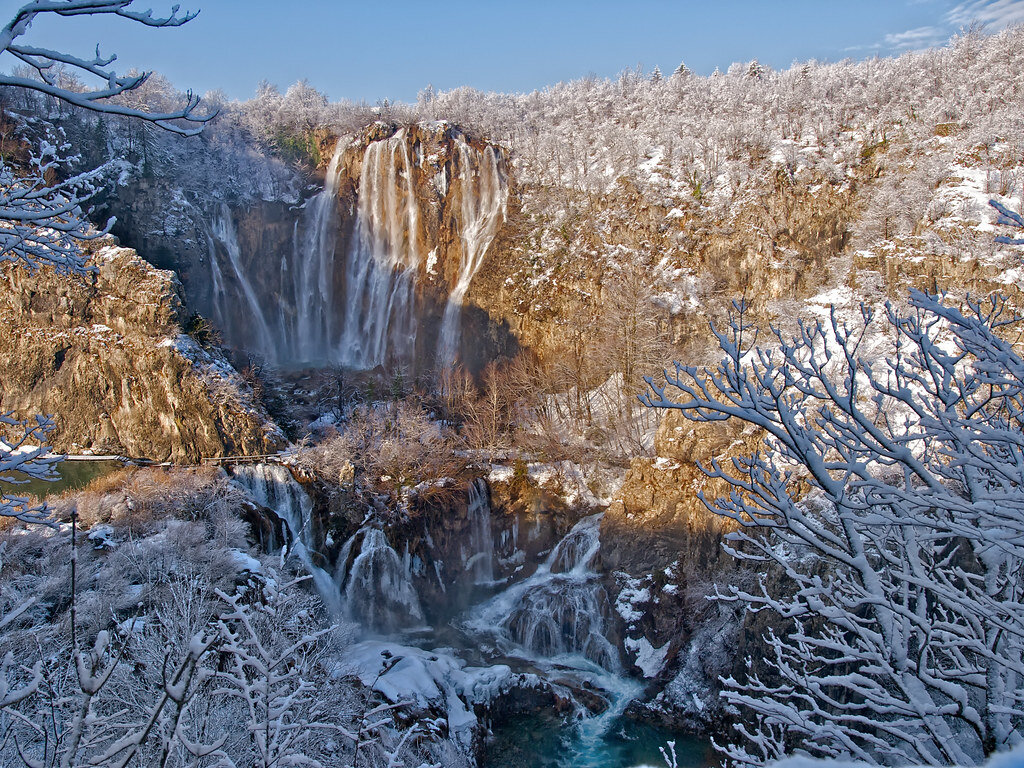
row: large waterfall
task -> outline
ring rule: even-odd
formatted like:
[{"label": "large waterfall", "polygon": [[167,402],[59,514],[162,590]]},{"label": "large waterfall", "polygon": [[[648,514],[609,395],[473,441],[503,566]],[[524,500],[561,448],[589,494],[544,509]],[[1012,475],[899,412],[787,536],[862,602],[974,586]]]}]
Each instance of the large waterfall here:
[{"label": "large waterfall", "polygon": [[[247,223],[241,239],[235,225],[244,219],[222,203],[213,212],[209,229],[211,314],[231,345],[261,354],[270,362],[285,366],[343,366],[362,370],[389,363],[413,364],[419,349],[421,361],[446,366],[454,364],[459,353],[464,300],[488,250],[507,214],[508,174],[504,153],[494,146],[473,144],[452,128],[427,136],[422,129],[408,128],[366,144],[355,194],[354,220],[346,221],[351,184],[343,184],[346,167],[351,167],[350,139],[339,139],[327,168],[323,189],[306,203],[290,230],[291,246],[254,258],[242,248],[267,248],[268,236]],[[436,151],[426,155],[421,142],[431,140]],[[442,271],[434,270],[438,258],[444,259]],[[426,331],[437,336],[419,338]]]},{"label": "large waterfall", "polygon": [[402,361],[410,359],[414,350],[416,331],[415,290],[420,261],[418,221],[420,217],[414,181],[413,165],[403,129],[390,138],[370,143],[365,150],[360,180],[356,238],[348,258],[346,286],[344,328],[341,344],[341,359],[346,365],[357,368],[369,368],[384,362],[388,354]]}]

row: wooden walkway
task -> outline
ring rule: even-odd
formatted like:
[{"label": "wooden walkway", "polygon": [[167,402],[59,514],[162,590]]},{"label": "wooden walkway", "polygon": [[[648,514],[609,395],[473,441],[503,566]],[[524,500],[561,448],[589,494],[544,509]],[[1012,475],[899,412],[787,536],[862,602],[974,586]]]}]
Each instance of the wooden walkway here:
[{"label": "wooden walkway", "polygon": [[284,457],[280,454],[265,454],[261,455],[245,455],[203,458],[201,464],[212,464],[216,465],[233,464],[268,463],[284,463]]},{"label": "wooden walkway", "polygon": [[[112,454],[110,455],[65,455],[62,460],[78,462],[117,461],[126,464],[145,466],[174,466],[174,462],[159,462],[141,458],[134,458]],[[198,464],[211,464],[216,465],[261,463],[284,463],[284,457],[280,454],[265,454],[261,455],[245,455],[202,458]]]}]

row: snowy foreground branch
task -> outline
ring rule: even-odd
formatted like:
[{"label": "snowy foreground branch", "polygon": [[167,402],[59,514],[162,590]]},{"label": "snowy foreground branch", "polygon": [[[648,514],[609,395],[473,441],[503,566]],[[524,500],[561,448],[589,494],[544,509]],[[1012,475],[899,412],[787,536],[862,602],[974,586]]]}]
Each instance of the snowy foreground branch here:
[{"label": "snowy foreground branch", "polygon": [[[77,173],[69,169],[79,158],[68,155],[70,148],[61,138],[62,132],[36,119],[0,113],[0,121],[10,120],[19,128],[18,148],[38,142],[39,148],[18,162],[18,150],[0,155],[0,267],[15,266],[33,271],[45,267],[72,274],[86,274],[80,242],[104,235],[113,223],[112,219],[99,231],[90,224],[83,209],[99,190],[105,167]],[[111,67],[117,56],[100,56],[98,45],[94,58],[85,59],[60,51],[22,44],[20,40],[40,15],[73,16],[116,16],[150,27],[178,27],[195,17],[194,13],[179,14],[177,5],[168,16],[154,17],[151,11],[131,11],[132,0],[35,0],[23,6],[0,31],[0,59],[15,60],[35,75],[0,73],[0,85],[32,91],[88,111],[137,118],[174,133],[188,136],[198,134],[214,114],[198,115],[199,98],[189,93],[182,108],[161,114],[128,107],[117,99],[143,85],[152,73],[121,76]],[[44,440],[54,425],[46,416],[21,421],[11,413],[0,413],[0,480],[55,479],[54,464],[58,459],[50,457]],[[0,492],[0,517],[14,517],[26,522],[45,522],[46,508],[22,496]],[[91,89],[68,74],[88,76],[101,84]]]},{"label": "snowy foreground branch", "polygon": [[[25,420],[16,419],[11,412],[0,413],[0,427],[5,428],[5,434],[0,436],[0,480],[15,485],[30,479],[51,480],[56,479],[55,466],[61,457],[50,455],[45,436],[53,429],[53,423],[48,418],[40,416]],[[0,517],[12,517],[27,523],[42,523],[51,524],[44,505],[34,502],[32,498],[0,490]]]},{"label": "snowy foreground branch", "polygon": [[[173,600],[162,605],[155,615],[142,616],[98,632],[88,650],[73,647],[69,653],[44,651],[41,646],[23,640],[0,661],[0,765],[125,768],[129,765],[171,767],[371,766],[382,767],[425,766],[420,741],[431,736],[430,723],[397,724],[403,704],[379,703],[371,688],[363,691],[335,675],[329,651],[333,627],[318,627],[310,611],[302,609],[300,582],[268,568],[230,593],[214,588],[208,616],[196,630],[192,621],[207,612],[201,604],[209,583],[181,582]],[[22,607],[9,611],[0,628],[20,632],[23,639],[37,633],[46,644],[47,625],[32,625],[34,597]]]},{"label": "snowy foreground branch", "polygon": [[[640,399],[650,407],[678,409],[692,421],[706,422],[737,418],[759,429],[762,449],[752,456],[701,468],[732,486],[728,498],[702,499],[711,510],[733,521],[737,530],[728,536],[727,549],[740,560],[763,564],[759,590],[730,588],[715,597],[775,614],[768,634],[769,658],[749,664],[744,679],[726,679],[724,697],[745,714],[736,726],[740,739],[722,750],[740,764],[760,764],[799,752],[814,756],[851,758],[872,764],[974,765],[1023,741],[1024,718],[1024,360],[995,331],[1014,321],[1000,297],[954,309],[933,296],[913,291],[907,314],[887,306],[881,319],[866,308],[852,325],[838,319],[801,326],[794,339],[774,330],[771,347],[751,347],[742,304],[729,333],[715,332],[725,359],[713,370],[678,365]],[[867,361],[860,350],[881,338],[891,340],[893,353],[883,361]]]},{"label": "snowy foreground branch", "polygon": [[[154,17],[151,10],[140,12],[130,10],[133,0],[36,0],[23,6],[0,32],[0,55],[5,53],[32,69],[37,77],[28,77],[15,74],[0,74],[0,84],[36,91],[89,111],[138,118],[151,122],[166,130],[186,136],[197,135],[214,114],[198,115],[199,97],[189,92],[185,103],[180,109],[164,113],[152,113],[126,106],[111,99],[141,87],[153,73],[146,72],[121,76],[110,67],[117,55],[102,56],[97,45],[94,57],[86,59],[65,52],[18,43],[18,39],[26,33],[35,19],[44,13],[65,16],[100,15],[116,16],[151,27],[175,27],[183,25],[195,17],[196,13],[179,14],[177,4],[173,8],[171,14],[165,17]],[[59,76],[69,71],[94,78],[102,82],[101,86],[76,90],[59,85]]]}]

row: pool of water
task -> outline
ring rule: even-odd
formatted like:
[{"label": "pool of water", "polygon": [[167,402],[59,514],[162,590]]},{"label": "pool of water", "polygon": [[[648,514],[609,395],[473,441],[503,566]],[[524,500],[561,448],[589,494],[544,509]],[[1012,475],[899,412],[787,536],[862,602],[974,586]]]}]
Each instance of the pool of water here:
[{"label": "pool of water", "polygon": [[9,472],[0,477],[0,492],[18,496],[33,496],[40,498],[58,495],[66,491],[82,489],[95,479],[108,474],[125,466],[122,462],[115,460],[64,460],[56,466],[58,478],[53,481],[46,481],[28,478],[21,472]]},{"label": "pool of water", "polygon": [[666,764],[658,750],[674,739],[679,768],[713,768],[720,765],[718,757],[708,741],[682,735],[665,728],[623,717],[619,718],[603,733],[595,737],[585,733],[587,723],[575,724],[552,712],[538,712],[506,719],[492,723],[492,734],[481,760],[481,768],[638,768],[642,766],[664,768]]}]

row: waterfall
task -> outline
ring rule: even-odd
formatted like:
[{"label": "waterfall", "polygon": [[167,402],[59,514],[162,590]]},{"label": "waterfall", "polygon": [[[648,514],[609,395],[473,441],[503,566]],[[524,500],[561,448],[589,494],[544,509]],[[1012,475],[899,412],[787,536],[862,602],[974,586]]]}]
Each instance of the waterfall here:
[{"label": "waterfall", "polygon": [[223,308],[226,303],[226,290],[222,273],[216,253],[216,248],[211,234],[206,235],[210,260],[211,274],[211,293],[213,304],[213,318],[222,328],[225,323]]},{"label": "waterfall", "polygon": [[[430,243],[435,229],[424,224],[454,218],[459,242],[447,251],[459,263],[447,265],[442,278],[454,280],[445,302],[437,338],[422,345],[436,350],[438,364],[451,367],[458,357],[464,300],[490,245],[506,217],[508,182],[505,158],[501,150],[487,145],[478,150],[459,133],[443,139],[448,153],[438,172],[437,152],[425,160],[422,146],[411,149],[416,135],[403,128],[390,137],[369,142],[363,153],[351,242],[339,251],[342,221],[337,210],[346,153],[352,142],[339,138],[327,168],[323,189],[309,200],[291,232],[291,246],[263,263],[251,263],[251,269],[262,271],[258,280],[245,272],[230,208],[222,203],[215,211],[210,225],[211,247],[212,316],[218,318],[230,342],[263,353],[271,363],[290,365],[340,365],[365,370],[393,361],[411,363],[417,350],[418,319],[423,313],[417,290],[420,272],[434,274],[433,265],[449,243],[446,232]],[[427,179],[439,177],[445,182],[431,185]]]},{"label": "waterfall", "polygon": [[470,557],[463,553],[463,561],[467,572],[471,573],[475,584],[488,584],[494,582],[493,559],[494,546],[491,527],[491,509],[487,484],[483,478],[477,478],[469,485],[468,492],[467,518],[470,525],[469,533]]},{"label": "waterfall", "polygon": [[[339,557],[335,583],[342,591],[342,614],[351,620],[359,623],[372,631],[387,633],[407,626],[411,623],[422,623],[424,616],[411,580],[408,565],[389,544],[383,531],[379,528],[366,526],[347,541]],[[354,543],[359,541],[358,555],[352,557]]]},{"label": "waterfall", "polygon": [[575,654],[582,655],[606,670],[616,672],[620,667],[615,647],[606,637],[605,619],[609,611],[608,599],[599,576],[590,569],[599,548],[599,528],[602,514],[582,518],[552,551],[533,576],[511,587],[472,611],[464,625],[473,633],[492,636],[499,646],[512,653],[517,648],[546,658]]},{"label": "waterfall", "polygon": [[458,144],[459,172],[462,184],[461,197],[461,227],[462,257],[457,282],[449,294],[441,325],[438,347],[438,362],[444,368],[454,364],[459,348],[463,300],[488,248],[507,214],[508,185],[503,158],[497,148],[488,146],[479,154],[460,138]]},{"label": "waterfall", "polygon": [[336,585],[328,573],[313,563],[310,553],[311,539],[310,527],[312,507],[312,501],[300,484],[296,481],[287,467],[279,465],[255,464],[251,465],[238,465],[232,468],[232,480],[239,486],[246,490],[258,504],[274,511],[285,523],[289,540],[289,551],[296,555],[311,576],[318,593],[332,616],[341,615],[341,603]]},{"label": "waterfall", "polygon": [[294,333],[288,336],[294,343],[291,353],[297,362],[331,362],[337,359],[336,347],[339,330],[334,291],[334,265],[338,223],[335,211],[341,174],[341,160],[349,142],[339,139],[327,169],[324,188],[309,202],[300,238],[300,230],[296,227],[293,237],[296,247],[293,280],[293,298],[295,309],[295,322]]},{"label": "waterfall", "polygon": [[[215,239],[221,243],[227,255],[232,274],[240,289],[255,327],[254,348],[272,360],[276,358],[276,349],[265,317],[255,291],[246,276],[241,264],[240,248],[237,239],[237,235],[230,209],[226,203],[220,203],[211,225],[211,233]],[[221,278],[222,271],[216,257],[216,248],[210,248],[211,266],[214,278],[214,299],[218,315],[222,318],[231,317],[230,308],[221,304],[228,299]]]},{"label": "waterfall", "polygon": [[356,238],[349,256],[347,268],[345,321],[341,347],[341,359],[346,365],[366,369],[385,362],[389,355],[401,360],[411,360],[414,351],[416,331],[415,296],[416,279],[421,259],[419,248],[419,215],[413,176],[413,164],[408,151],[405,129],[390,138],[370,143],[365,150],[360,180]]}]

